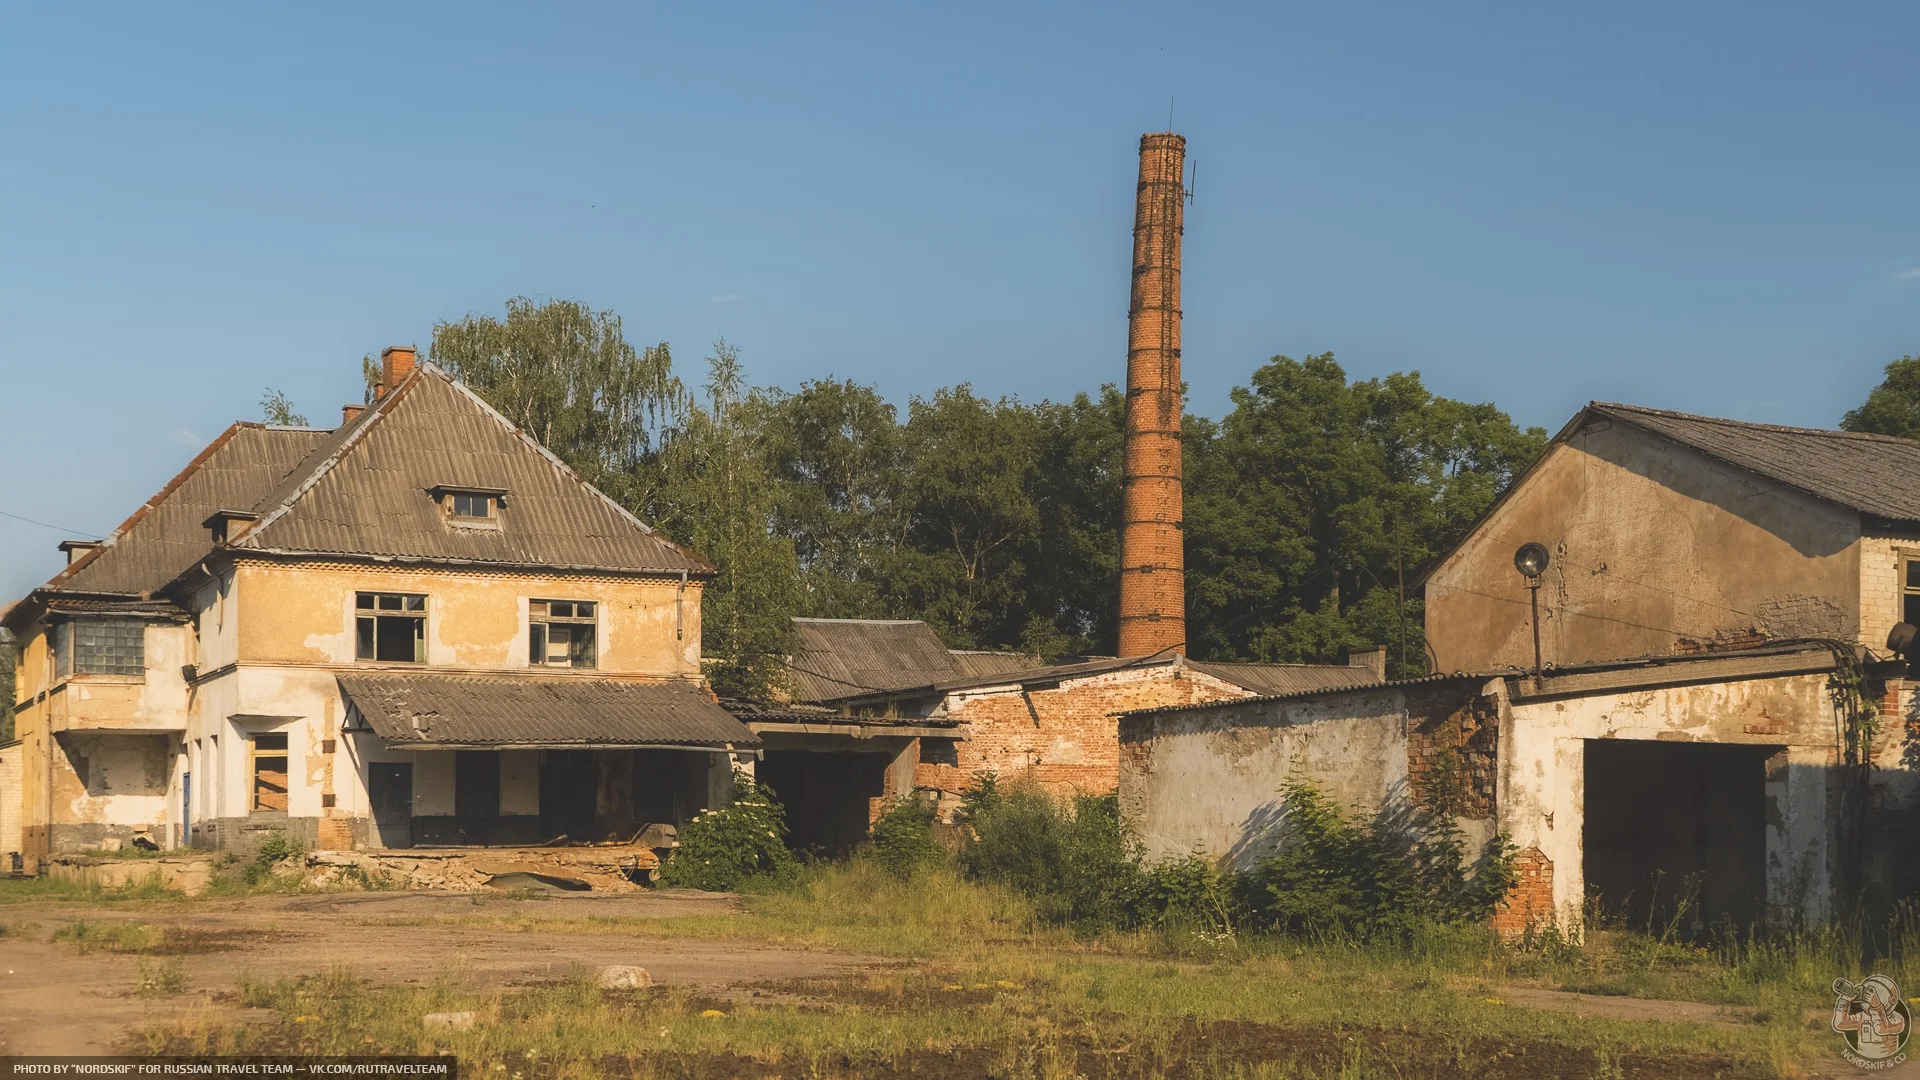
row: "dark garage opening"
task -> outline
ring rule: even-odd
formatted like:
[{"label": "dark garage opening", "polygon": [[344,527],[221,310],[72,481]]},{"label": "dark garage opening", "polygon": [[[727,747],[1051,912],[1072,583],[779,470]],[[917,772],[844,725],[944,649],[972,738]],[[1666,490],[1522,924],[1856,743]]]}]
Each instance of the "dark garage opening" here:
[{"label": "dark garage opening", "polygon": [[1589,898],[1597,898],[1606,917],[1625,917],[1630,927],[1696,935],[1724,922],[1746,927],[1765,916],[1765,762],[1779,747],[1622,740],[1585,741],[1584,872]]},{"label": "dark garage opening", "polygon": [[844,856],[868,836],[870,799],[882,797],[885,792],[885,775],[890,756],[880,753],[767,749],[756,769],[756,779],[772,788],[785,808],[791,846],[795,851],[830,857]]}]

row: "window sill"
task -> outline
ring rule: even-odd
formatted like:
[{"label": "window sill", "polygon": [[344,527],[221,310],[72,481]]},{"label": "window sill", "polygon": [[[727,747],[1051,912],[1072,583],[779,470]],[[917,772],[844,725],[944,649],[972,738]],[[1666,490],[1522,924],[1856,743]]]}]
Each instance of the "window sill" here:
[{"label": "window sill", "polygon": [[140,685],[146,682],[144,675],[107,674],[103,673],[77,673],[66,677],[60,682],[99,685]]},{"label": "window sill", "polygon": [[498,521],[490,519],[470,518],[457,518],[451,517],[447,519],[447,524],[454,528],[478,531],[502,531],[502,524]]}]

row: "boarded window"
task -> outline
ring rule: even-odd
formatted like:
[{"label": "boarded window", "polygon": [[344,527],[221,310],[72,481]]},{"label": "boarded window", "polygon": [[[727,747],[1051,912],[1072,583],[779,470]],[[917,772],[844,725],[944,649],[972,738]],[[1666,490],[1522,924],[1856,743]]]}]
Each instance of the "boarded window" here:
[{"label": "boarded window", "polygon": [[594,669],[597,662],[597,603],[593,601],[535,599],[530,602],[529,662],[533,665]]},{"label": "boarded window", "polygon": [[71,627],[74,674],[144,675],[144,623],[136,619],[100,618],[75,620]]},{"label": "boarded window", "polygon": [[426,597],[421,594],[404,594],[361,592],[356,594],[356,658],[362,660],[421,663],[425,661],[424,636]]},{"label": "boarded window", "polygon": [[288,808],[288,735],[281,733],[257,733],[252,740],[252,812],[286,812]]}]

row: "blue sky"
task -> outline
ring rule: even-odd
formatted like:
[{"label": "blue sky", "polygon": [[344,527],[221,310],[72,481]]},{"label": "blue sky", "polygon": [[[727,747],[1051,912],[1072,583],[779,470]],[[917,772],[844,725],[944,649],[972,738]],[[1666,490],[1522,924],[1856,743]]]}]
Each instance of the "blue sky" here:
[{"label": "blue sky", "polygon": [[[1196,412],[1220,414],[1230,389],[1268,356],[1333,350],[1357,377],[1418,368],[1438,393],[1499,403],[1524,423],[1555,427],[1590,397],[1768,421],[1831,426],[1900,354],[1920,351],[1920,140],[1915,137],[1920,6],[1900,4],[1475,5],[967,5],[45,5],[0,13],[0,384],[9,468],[0,471],[0,511],[91,533],[109,530],[233,418],[257,418],[263,387],[281,388],[320,423],[358,395],[358,358],[387,344],[429,341],[432,324],[521,295],[571,297],[621,313],[635,342],[668,341],[690,375],[716,335],[739,344],[756,383],[835,375],[875,383],[895,401],[964,379],[983,392],[1061,398],[1122,376],[1136,137],[1166,125],[1169,97],[1198,169],[1186,248],[1186,371]],[[57,569],[59,532],[0,516],[0,595],[16,596]]]}]

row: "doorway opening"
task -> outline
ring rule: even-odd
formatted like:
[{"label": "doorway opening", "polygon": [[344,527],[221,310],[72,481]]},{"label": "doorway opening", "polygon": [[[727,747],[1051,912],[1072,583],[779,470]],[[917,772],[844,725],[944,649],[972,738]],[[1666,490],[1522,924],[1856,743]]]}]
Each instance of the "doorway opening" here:
[{"label": "doorway opening", "polygon": [[1597,900],[1604,917],[1623,918],[1631,928],[1697,937],[1718,925],[1751,926],[1766,914],[1766,762],[1780,747],[1604,739],[1585,741],[1583,868],[1589,897]]},{"label": "doorway opening", "polygon": [[883,753],[768,749],[756,769],[756,778],[772,788],[786,810],[790,846],[797,852],[807,852],[819,857],[842,857],[868,837],[872,799],[884,797],[889,756]]}]

